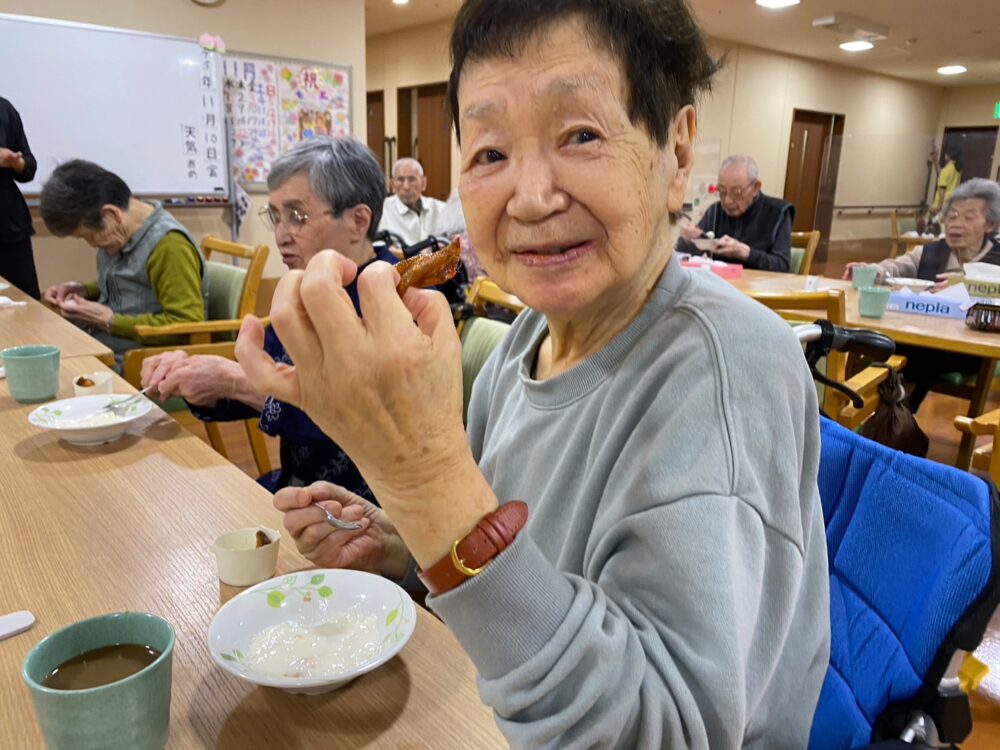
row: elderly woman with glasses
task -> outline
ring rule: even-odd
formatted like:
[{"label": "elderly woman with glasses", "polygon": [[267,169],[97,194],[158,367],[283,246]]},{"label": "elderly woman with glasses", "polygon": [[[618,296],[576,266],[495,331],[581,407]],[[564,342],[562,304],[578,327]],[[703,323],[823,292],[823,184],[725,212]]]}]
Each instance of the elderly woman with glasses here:
[{"label": "elderly woman with glasses", "polygon": [[[973,178],[957,187],[945,204],[944,213],[945,238],[936,242],[917,247],[901,256],[884,260],[876,264],[848,263],[843,277],[848,280],[856,267],[875,266],[878,270],[877,282],[886,277],[917,278],[934,283],[934,292],[943,289],[955,278],[962,275],[964,263],[979,262],[1000,265],[1000,241],[994,236],[1000,226],[1000,185],[987,179]],[[934,382],[943,374],[954,372],[970,375],[977,373],[981,362],[978,357],[900,346],[896,350],[907,355],[908,361],[904,374],[914,387],[907,401],[912,411],[917,410]]]},{"label": "elderly woman with glasses", "polygon": [[[268,204],[260,213],[265,224],[272,229],[283,261],[289,269],[302,270],[320,250],[335,249],[361,268],[379,259],[393,265],[397,260],[384,246],[373,242],[385,195],[385,180],[380,166],[368,147],[353,139],[315,138],[302,143],[274,161],[268,179]],[[339,483],[364,497],[374,499],[372,493],[349,457],[300,410],[255,389],[237,362],[218,356],[194,355],[176,351],[148,358],[142,366],[142,385],[152,387],[151,395],[162,400],[176,396],[184,397],[198,417],[207,421],[225,421],[260,416],[260,428],[267,434],[280,436],[281,469],[279,475],[264,482],[271,489],[323,480]],[[275,362],[290,364],[291,360],[272,328],[267,330],[264,348]],[[343,290],[359,313],[357,288],[351,283]]]},{"label": "elderly woman with glasses", "polygon": [[[383,505],[380,510],[328,483],[282,490],[273,500],[298,548],[319,565],[362,566],[396,578],[414,563],[429,592],[428,604],[449,626],[478,669],[480,693],[513,748],[805,748],[829,655],[830,608],[826,548],[817,481],[819,422],[815,391],[796,338],[784,321],[718,277],[684,269],[673,255],[675,223],[693,166],[696,95],[707,86],[716,66],[684,0],[466,0],[455,21],[449,94],[461,150],[460,192],[469,233],[492,280],[527,304],[475,380],[467,431],[463,428],[461,347],[447,302],[438,292],[411,288],[399,298],[396,269],[377,262],[360,272],[350,259],[329,251],[280,280],[270,316],[296,364],[280,368],[266,352],[260,322],[246,319],[236,346],[241,364],[257,387],[298,405],[350,453]],[[337,531],[325,524],[316,502],[352,521],[364,515],[358,531]],[[360,319],[341,288],[356,280],[364,318]],[[361,542],[385,552],[356,562],[348,547]]]}]

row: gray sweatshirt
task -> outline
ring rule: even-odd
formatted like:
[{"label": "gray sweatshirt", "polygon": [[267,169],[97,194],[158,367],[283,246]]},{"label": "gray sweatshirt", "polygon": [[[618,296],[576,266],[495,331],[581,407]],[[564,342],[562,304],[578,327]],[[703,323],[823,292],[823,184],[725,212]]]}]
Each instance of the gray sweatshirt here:
[{"label": "gray sweatshirt", "polygon": [[479,576],[428,603],[443,617],[477,667],[481,695],[512,746],[530,748],[805,748],[829,655],[829,594],[824,528],[816,481],[820,441],[816,395],[799,345],[783,320],[706,272],[689,272],[672,259],[640,315],[597,355],[568,372],[543,382],[531,379],[533,360],[547,329],[543,316],[531,310],[519,317],[476,381],[469,416],[469,439],[482,471],[501,500],[522,499],[530,506],[528,526]]}]

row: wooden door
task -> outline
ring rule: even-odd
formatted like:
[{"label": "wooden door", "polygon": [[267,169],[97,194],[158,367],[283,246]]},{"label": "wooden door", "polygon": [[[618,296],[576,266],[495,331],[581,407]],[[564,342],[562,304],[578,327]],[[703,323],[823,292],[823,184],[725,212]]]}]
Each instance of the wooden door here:
[{"label": "wooden door", "polygon": [[796,206],[796,216],[792,231],[810,231],[814,229],[821,188],[821,179],[833,129],[833,116],[828,114],[794,110],[783,198]]},{"label": "wooden door", "polygon": [[397,153],[396,158],[413,157],[413,141],[414,137],[413,126],[413,89],[407,88],[398,88],[397,93]]},{"label": "wooden door", "polygon": [[367,145],[373,151],[384,171],[386,166],[386,159],[385,148],[386,144],[385,137],[384,92],[380,91],[367,92]]},{"label": "wooden door", "polygon": [[939,164],[944,166],[944,156],[949,150],[956,148],[960,150],[963,164],[962,182],[974,177],[990,178],[993,173],[993,160],[997,141],[998,127],[960,128],[945,128],[942,151]]},{"label": "wooden door", "polygon": [[417,98],[417,142],[416,154],[422,165],[427,179],[426,195],[445,201],[450,193],[451,173],[451,126],[447,106],[446,83],[419,86],[416,90]]}]

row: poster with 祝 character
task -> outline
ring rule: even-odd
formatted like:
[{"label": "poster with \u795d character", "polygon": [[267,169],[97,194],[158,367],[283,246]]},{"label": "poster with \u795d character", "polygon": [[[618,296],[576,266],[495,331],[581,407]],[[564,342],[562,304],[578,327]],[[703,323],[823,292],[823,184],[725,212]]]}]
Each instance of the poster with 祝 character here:
[{"label": "poster with \u795d character", "polygon": [[350,135],[350,80],[346,69],[307,63],[282,63],[279,67],[278,92],[280,104],[280,125],[282,150],[286,150],[298,142],[319,135],[342,137]]}]

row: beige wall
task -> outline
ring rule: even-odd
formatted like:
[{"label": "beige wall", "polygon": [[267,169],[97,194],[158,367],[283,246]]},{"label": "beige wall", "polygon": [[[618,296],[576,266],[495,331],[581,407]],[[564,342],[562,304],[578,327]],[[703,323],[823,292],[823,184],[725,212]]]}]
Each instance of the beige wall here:
[{"label": "beige wall", "polygon": [[[942,88],[864,72],[846,67],[816,62],[726,42],[714,42],[713,51],[727,56],[712,97],[701,105],[701,140],[720,143],[722,153],[749,153],[759,160],[765,192],[782,195],[794,108],[845,115],[845,129],[836,198],[836,205],[919,203],[926,183],[926,158],[933,137],[937,134],[946,91]],[[849,211],[834,217],[831,239],[843,239],[885,236],[888,231],[888,215]]]},{"label": "beige wall", "polygon": [[[366,58],[367,80],[367,91],[383,91],[385,103],[385,137],[397,137],[397,89],[447,81],[450,71],[448,48],[451,22],[447,21],[413,28],[399,32],[372,37],[367,40]],[[451,188],[457,187],[459,171],[459,155],[457,142],[452,131]]]},{"label": "beige wall", "polygon": [[[712,41],[713,54],[726,54],[726,65],[719,74],[712,94],[699,106],[700,134],[693,189],[714,178],[720,159],[733,152],[750,153],[758,159],[766,192],[782,195],[793,112],[795,108],[846,115],[846,127],[836,202],[843,205],[918,203],[924,190],[927,154],[932,140],[939,132],[946,89],[784,55],[724,41]],[[446,79],[449,72],[447,45],[450,23],[439,23],[368,39],[368,91],[385,91],[387,136],[396,133],[396,89]],[[888,214],[870,216],[862,212],[835,217],[832,234],[835,239],[887,236]],[[457,182],[457,149],[453,158],[453,187]]]},{"label": "beige wall", "polygon": [[[194,38],[206,30],[222,36],[231,50],[334,62],[352,66],[352,109],[354,134],[364,139],[366,131],[365,85],[366,77],[364,0],[295,0],[294,4],[262,0],[229,0],[211,9],[186,0],[0,0],[0,12],[60,19]],[[69,278],[85,279],[94,277],[93,251],[80,241],[51,238],[36,216],[35,258],[42,287]],[[272,249],[265,275],[276,276],[284,270],[270,233],[260,223],[255,214],[265,201],[262,195],[254,195],[252,211],[242,230],[240,240],[249,244],[269,244]],[[229,238],[229,228],[220,209],[176,209],[175,214],[197,237],[210,233]],[[104,106],[121,106],[124,114],[142,103],[103,101]],[[67,113],[68,120],[81,113]],[[31,138],[29,122],[27,136]]]}]

